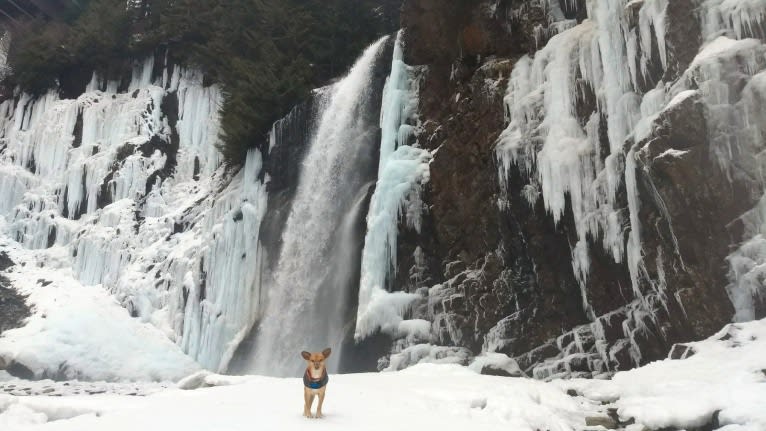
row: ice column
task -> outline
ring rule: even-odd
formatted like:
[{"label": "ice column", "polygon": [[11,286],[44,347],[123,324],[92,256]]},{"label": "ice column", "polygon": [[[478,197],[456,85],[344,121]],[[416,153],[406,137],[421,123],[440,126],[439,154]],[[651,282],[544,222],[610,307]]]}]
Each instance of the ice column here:
[{"label": "ice column", "polygon": [[379,175],[367,218],[367,229],[362,257],[362,264],[355,338],[361,340],[379,330],[398,336],[403,317],[416,295],[404,292],[387,292],[386,282],[396,267],[397,234],[399,222],[406,213],[407,223],[418,230],[421,211],[420,189],[429,180],[431,153],[425,150],[406,145],[413,131],[412,125],[418,102],[416,84],[411,71],[402,60],[402,35],[400,31],[396,42],[391,73],[385,87],[382,104],[381,125],[382,133]]}]

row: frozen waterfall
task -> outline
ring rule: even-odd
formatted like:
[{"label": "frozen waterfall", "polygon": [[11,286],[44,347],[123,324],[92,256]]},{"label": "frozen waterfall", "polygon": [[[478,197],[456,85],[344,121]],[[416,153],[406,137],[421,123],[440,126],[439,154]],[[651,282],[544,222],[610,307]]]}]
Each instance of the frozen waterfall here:
[{"label": "frozen waterfall", "polygon": [[402,33],[400,31],[395,44],[391,73],[384,88],[381,116],[381,138],[378,182],[371,200],[369,213],[367,217],[367,231],[363,253],[355,338],[361,340],[380,330],[394,336],[406,335],[409,330],[421,329],[422,325],[411,325],[403,322],[403,316],[417,296],[406,292],[389,292],[386,283],[396,267],[396,253],[400,219],[405,215],[407,223],[419,230],[422,207],[420,193],[422,186],[429,180],[431,153],[425,150],[407,145],[412,133],[418,103],[417,94],[417,81],[412,70],[403,61]]},{"label": "frozen waterfall", "polygon": [[267,303],[260,315],[249,372],[270,375],[296,375],[303,365],[299,355],[302,350],[320,350],[330,345],[334,352],[328,364],[331,372],[337,371],[341,354],[341,344],[353,326],[353,320],[348,321],[349,300],[358,270],[358,260],[352,258],[356,244],[356,222],[362,215],[371,181],[365,165],[374,165],[377,126],[369,114],[370,105],[377,103],[372,86],[374,68],[385,47],[387,38],[383,38],[367,48],[347,76],[335,84],[319,90],[317,111],[320,117],[310,139],[310,144],[302,164],[298,185],[282,235],[281,249],[275,268],[263,281]]},{"label": "frozen waterfall", "polygon": [[103,285],[136,319],[153,325],[204,367],[223,372],[240,340],[248,333],[258,308],[260,267],[259,228],[266,209],[266,193],[259,177],[262,161],[258,150],[251,151],[240,172],[233,175],[224,170],[215,146],[219,135],[218,111],[222,98],[219,86],[203,86],[201,73],[149,59],[134,65],[131,81],[124,88],[95,74],[82,95],[73,100],[61,99],[55,90],[37,98],[22,92],[0,103],[0,215],[6,219],[7,231],[2,233],[28,248],[38,250],[46,267],[71,270],[82,285]]}]

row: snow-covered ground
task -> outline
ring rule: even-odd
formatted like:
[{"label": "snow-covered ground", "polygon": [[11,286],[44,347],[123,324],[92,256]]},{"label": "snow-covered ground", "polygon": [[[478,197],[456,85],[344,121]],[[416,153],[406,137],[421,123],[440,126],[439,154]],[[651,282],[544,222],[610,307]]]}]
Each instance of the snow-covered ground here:
[{"label": "snow-covered ground", "polygon": [[50,397],[39,396],[23,397],[0,395],[0,427],[3,431],[64,430],[80,431],[103,430],[299,430],[303,429],[366,430],[410,429],[535,431],[600,430],[599,426],[586,426],[586,419],[597,417],[607,421],[610,408],[620,422],[612,423],[627,431],[670,429],[719,429],[725,431],[766,431],[766,320],[730,325],[706,341],[690,344],[686,359],[659,361],[639,369],[616,374],[612,380],[560,380],[547,383],[531,379],[482,376],[467,367],[451,364],[421,364],[402,371],[331,376],[324,408],[325,419],[313,420],[302,417],[302,382],[297,378],[274,378],[257,376],[231,377],[209,375],[203,379],[212,387],[190,390],[172,389],[149,392],[148,396],[101,395]]},{"label": "snow-covered ground", "polygon": [[559,388],[539,381],[482,376],[457,365],[423,364],[401,372],[331,376],[324,407],[325,419],[311,420],[302,417],[303,399],[301,380],[260,377],[250,377],[240,384],[187,391],[175,390],[144,397],[96,396],[82,397],[48,398],[37,397],[0,398],[0,430],[43,430],[250,430],[255,429],[278,430],[311,429],[355,430],[391,430],[405,426],[409,429],[478,430],[570,430],[584,423],[584,411],[595,408],[592,404],[568,396]]},{"label": "snow-covered ground", "polygon": [[632,418],[651,429],[698,429],[717,420],[720,427],[708,428],[729,431],[766,431],[766,319],[758,321],[730,324],[708,340],[688,344],[692,351],[682,360],[667,360],[655,362],[634,370],[618,373],[610,381],[581,380],[556,383],[564,387],[573,388],[590,399],[610,402],[622,419]]}]

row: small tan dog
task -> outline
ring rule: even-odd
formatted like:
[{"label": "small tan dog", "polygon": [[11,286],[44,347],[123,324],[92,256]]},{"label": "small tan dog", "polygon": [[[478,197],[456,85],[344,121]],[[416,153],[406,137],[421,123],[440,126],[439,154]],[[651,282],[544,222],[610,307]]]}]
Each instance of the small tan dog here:
[{"label": "small tan dog", "polygon": [[[329,378],[326,368],[325,362],[331,353],[331,349],[327,348],[320,353],[310,353],[305,351],[301,352],[301,356],[307,361],[307,369],[303,376],[305,405],[304,403],[304,416],[308,418],[322,418],[322,407],[325,396],[326,388]],[[311,409],[315,395],[319,398],[316,415],[311,415]]]}]

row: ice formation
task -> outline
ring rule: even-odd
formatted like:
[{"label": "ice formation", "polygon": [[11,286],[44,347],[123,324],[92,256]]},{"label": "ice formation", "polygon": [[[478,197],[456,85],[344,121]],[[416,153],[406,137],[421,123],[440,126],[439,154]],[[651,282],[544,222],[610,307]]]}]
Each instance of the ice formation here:
[{"label": "ice formation", "polygon": [[711,156],[730,179],[751,184],[754,191],[763,195],[755,207],[740,217],[744,228],[742,243],[728,257],[730,283],[726,288],[735,309],[734,322],[751,321],[755,316],[754,305],[757,300],[766,300],[766,222],[766,185],[764,152],[766,143],[763,125],[766,120],[766,43],[753,37],[765,37],[766,3],[758,1],[745,1],[739,2],[710,0],[705,3],[703,27],[704,37],[710,42],[697,54],[679,85],[697,86],[708,107],[708,130],[711,141]]},{"label": "ice formation", "polygon": [[334,349],[328,364],[331,373],[336,371],[347,326],[347,303],[354,281],[350,279],[356,272],[353,262],[356,244],[355,233],[356,222],[363,217],[362,211],[370,186],[361,165],[373,155],[377,125],[366,114],[374,99],[373,82],[375,65],[383,52],[388,38],[384,37],[367,48],[346,77],[317,94],[320,115],[301,168],[297,188],[281,238],[282,242],[276,267],[263,281],[267,303],[260,317],[251,371],[268,375],[293,375],[301,372],[302,363],[295,360],[298,352],[308,349],[319,350],[329,346]]},{"label": "ice formation", "polygon": [[382,136],[381,143],[378,181],[370,205],[367,221],[367,231],[364,243],[355,336],[357,340],[363,339],[379,330],[397,336],[409,326],[401,326],[403,316],[417,295],[405,292],[389,292],[386,285],[396,266],[397,239],[399,222],[404,217],[410,226],[419,231],[422,206],[419,193],[423,185],[429,180],[431,153],[426,150],[407,145],[413,133],[413,123],[418,101],[416,83],[411,70],[403,61],[401,32],[395,44],[391,73],[384,89],[380,124]]},{"label": "ice formation", "polygon": [[27,300],[33,308],[33,313],[23,327],[6,331],[0,339],[0,357],[19,363],[28,369],[31,377],[67,380],[114,381],[159,381],[176,380],[199,369],[198,365],[164,334],[151,325],[131,317],[109,292],[98,286],[86,286],[76,280],[71,271],[59,268],[51,260],[67,258],[63,253],[58,256],[48,250],[26,250],[6,238],[0,240],[0,246],[14,261],[25,264],[17,266],[5,275],[21,293],[28,295]]},{"label": "ice formation", "polygon": [[4,77],[7,72],[7,65],[6,67],[8,51],[10,45],[10,41],[11,37],[10,33],[1,28],[0,29],[0,33],[3,33],[0,36],[0,80]]},{"label": "ice formation", "polygon": [[154,57],[135,64],[129,84],[124,88],[95,74],[85,92],[75,100],[61,99],[55,90],[36,98],[22,92],[0,104],[0,188],[2,216],[8,221],[5,234],[31,249],[47,249],[49,253],[66,257],[55,262],[60,268],[72,267],[77,280],[86,285],[101,285],[112,293],[140,322],[151,323],[206,368],[223,371],[237,344],[252,324],[259,302],[259,226],[266,209],[266,191],[260,180],[261,154],[253,149],[240,172],[233,176],[225,172],[215,146],[219,133],[218,111],[222,98],[218,86],[204,86],[199,72],[171,65],[155,66]]},{"label": "ice formation", "polygon": [[[536,190],[554,221],[559,223],[567,205],[571,204],[578,240],[572,247],[572,266],[582,288],[583,309],[593,322],[597,322],[585,288],[590,268],[589,247],[600,246],[618,263],[625,262],[630,270],[635,300],[629,309],[651,316],[666,304],[664,280],[651,280],[644,268],[636,172],[641,141],[651,135],[656,117],[698,93],[709,107],[709,134],[715,157],[724,171],[736,176],[742,167],[760,182],[753,188],[763,191],[763,133],[758,126],[764,122],[765,44],[754,37],[763,37],[766,3],[759,0],[705,0],[698,13],[706,43],[683,75],[673,83],[660,82],[653,88],[646,88],[668,70],[667,26],[668,0],[646,0],[641,2],[617,1],[587,1],[587,19],[575,26],[565,23],[556,3],[548,9],[550,20],[560,28],[536,54],[519,59],[512,72],[505,101],[508,125],[496,147],[501,185],[505,187],[511,169],[519,168],[528,177],[530,189]],[[736,319],[752,318],[752,297],[763,290],[762,223],[753,222],[744,244],[729,258],[732,282],[728,289],[738,310]],[[635,361],[641,357],[630,333],[641,329],[633,325],[637,321],[623,325]],[[728,84],[745,75],[747,84],[741,96]],[[578,107],[592,103],[595,113],[583,117]],[[624,186],[628,210],[617,202],[618,192]],[[757,209],[747,219],[763,220]],[[604,144],[599,130],[606,130],[608,145]],[[683,153],[667,153],[662,155],[683,157]],[[732,129],[730,121],[741,123]]]}]

